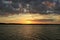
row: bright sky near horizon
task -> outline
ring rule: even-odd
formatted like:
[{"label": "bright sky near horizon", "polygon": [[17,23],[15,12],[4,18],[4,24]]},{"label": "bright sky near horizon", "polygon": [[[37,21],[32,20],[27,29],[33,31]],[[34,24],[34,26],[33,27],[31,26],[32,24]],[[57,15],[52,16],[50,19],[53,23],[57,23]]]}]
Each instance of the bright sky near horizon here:
[{"label": "bright sky near horizon", "polygon": [[14,14],[16,15],[11,15],[7,17],[1,17],[0,15],[0,23],[29,23],[27,22],[32,23],[29,21],[33,20],[37,20],[44,19],[52,19],[58,22],[59,20],[60,22],[60,15],[53,15],[55,14],[46,15],[34,14],[20,14],[18,15]]}]

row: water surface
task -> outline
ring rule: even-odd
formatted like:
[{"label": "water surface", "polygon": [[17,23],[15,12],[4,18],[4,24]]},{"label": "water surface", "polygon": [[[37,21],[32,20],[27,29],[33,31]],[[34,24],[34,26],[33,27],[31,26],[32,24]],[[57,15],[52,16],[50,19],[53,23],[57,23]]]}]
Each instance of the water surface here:
[{"label": "water surface", "polygon": [[60,25],[0,25],[0,40],[60,40]]}]

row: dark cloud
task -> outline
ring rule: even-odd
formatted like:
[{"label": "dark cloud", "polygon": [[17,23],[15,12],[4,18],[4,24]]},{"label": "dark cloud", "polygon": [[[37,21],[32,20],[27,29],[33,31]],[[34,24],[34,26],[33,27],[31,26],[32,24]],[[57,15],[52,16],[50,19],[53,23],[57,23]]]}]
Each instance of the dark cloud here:
[{"label": "dark cloud", "polygon": [[[42,4],[42,2],[45,2],[46,1],[50,2],[51,3],[55,1],[56,3],[59,4],[59,1],[56,1],[56,0],[9,0],[9,1],[12,1],[12,4],[5,4],[2,2],[2,0],[0,0],[0,15],[5,15],[5,13],[12,14],[12,13],[15,13],[18,14],[19,12],[23,12],[23,8],[26,8],[27,6],[26,6],[28,4],[31,6],[29,8],[26,9],[30,10],[30,12],[35,12],[35,13],[37,12],[40,13],[47,10],[47,8],[50,9],[47,7],[47,5]],[[22,8],[21,8],[22,9],[17,11],[17,10],[14,10],[14,9],[18,9],[19,8],[19,3],[22,5]],[[53,10],[56,10],[58,7],[55,7],[56,9]],[[8,0],[5,0],[8,1]],[[59,6],[60,7],[60,6]],[[60,9],[59,10],[60,10]]]}]

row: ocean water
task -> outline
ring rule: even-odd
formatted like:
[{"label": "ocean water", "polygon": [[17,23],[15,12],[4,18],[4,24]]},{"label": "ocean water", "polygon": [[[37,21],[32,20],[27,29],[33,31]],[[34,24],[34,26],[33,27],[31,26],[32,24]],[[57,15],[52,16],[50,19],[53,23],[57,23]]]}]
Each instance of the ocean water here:
[{"label": "ocean water", "polygon": [[60,40],[60,25],[0,25],[0,40]]}]

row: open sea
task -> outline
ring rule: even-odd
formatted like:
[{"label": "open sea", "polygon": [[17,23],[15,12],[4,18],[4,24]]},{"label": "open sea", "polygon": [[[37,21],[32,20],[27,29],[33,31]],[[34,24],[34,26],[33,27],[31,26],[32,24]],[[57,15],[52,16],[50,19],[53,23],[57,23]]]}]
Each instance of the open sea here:
[{"label": "open sea", "polygon": [[0,25],[0,40],[60,40],[60,25]]}]

